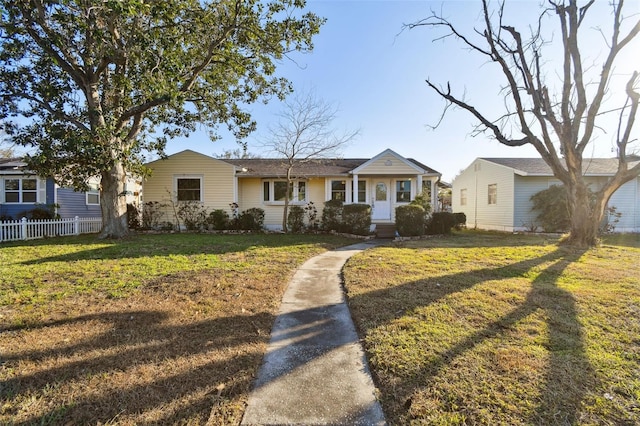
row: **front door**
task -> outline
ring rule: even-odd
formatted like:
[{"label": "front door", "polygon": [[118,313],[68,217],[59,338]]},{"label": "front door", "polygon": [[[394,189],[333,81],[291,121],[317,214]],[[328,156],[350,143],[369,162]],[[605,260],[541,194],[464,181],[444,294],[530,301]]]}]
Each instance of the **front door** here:
[{"label": "front door", "polygon": [[374,180],[372,199],[373,200],[372,219],[374,221],[378,220],[385,221],[391,221],[391,200],[390,181],[382,179],[383,180]]}]

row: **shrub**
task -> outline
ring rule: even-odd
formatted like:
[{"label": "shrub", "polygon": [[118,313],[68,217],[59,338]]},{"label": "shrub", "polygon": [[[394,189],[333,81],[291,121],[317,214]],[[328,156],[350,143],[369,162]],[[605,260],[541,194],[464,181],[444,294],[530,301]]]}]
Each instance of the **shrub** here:
[{"label": "shrub", "polygon": [[207,212],[205,207],[198,201],[188,201],[184,202],[180,202],[178,206],[177,215],[183,222],[187,230],[200,230],[205,227],[207,219]]},{"label": "shrub", "polygon": [[295,233],[301,233],[304,229],[304,223],[305,209],[296,205],[292,205],[294,206],[289,206],[289,212],[287,216],[287,224],[289,231]]},{"label": "shrub", "polygon": [[[447,212],[436,212],[432,214],[430,219],[427,224],[426,229],[426,233],[430,235],[445,234],[450,234],[452,228],[456,225],[456,220],[453,213]],[[465,221],[466,223],[466,216]]]},{"label": "shrub", "polygon": [[229,214],[225,210],[219,209],[214,209],[209,215],[207,219],[207,223],[215,230],[223,230],[228,228],[229,222]]},{"label": "shrub", "polygon": [[566,189],[563,185],[553,185],[546,189],[535,194],[529,199],[533,202],[532,210],[538,211],[536,219],[541,225],[545,232],[554,232],[565,231],[569,229],[571,224]]},{"label": "shrub", "polygon": [[343,230],[346,232],[358,235],[368,235],[370,231],[371,221],[371,206],[364,204],[349,204],[343,206],[342,217]]},{"label": "shrub", "polygon": [[410,205],[417,205],[422,206],[425,211],[425,215],[428,215],[431,211],[431,207],[428,194],[427,194],[423,192],[415,196],[414,200],[410,201]]},{"label": "shrub", "polygon": [[322,228],[327,231],[342,231],[342,224],[343,202],[340,200],[329,200],[324,203],[324,208],[322,214]]},{"label": "shrub", "polygon": [[249,208],[241,213],[238,219],[239,224],[239,228],[245,230],[262,230],[264,225],[265,213],[263,209],[259,208]]},{"label": "shrub", "polygon": [[396,215],[396,226],[398,233],[402,236],[416,236],[424,234],[425,226],[425,210],[421,205],[413,204],[399,206],[395,209]]},{"label": "shrub", "polygon": [[143,229],[157,229],[161,227],[160,219],[164,216],[164,212],[162,210],[165,206],[165,205],[155,201],[144,203],[142,211],[142,225]]},{"label": "shrub", "polygon": [[314,204],[314,203],[310,201],[305,207],[304,209],[306,213],[308,222],[308,225],[309,229],[314,230],[318,229],[319,227],[317,216],[317,209]]},{"label": "shrub", "polygon": [[59,217],[55,212],[55,208],[60,206],[56,204],[36,204],[34,209],[27,211],[20,212],[16,216],[20,219],[24,217],[30,220],[45,220],[54,219]]},{"label": "shrub", "polygon": [[140,228],[141,224],[140,217],[140,212],[136,204],[130,203],[127,206],[127,217],[128,227],[131,229],[136,229]]},{"label": "shrub", "polygon": [[466,214],[462,212],[457,212],[459,213],[453,213],[454,219],[454,228],[458,230],[461,229],[466,226]]}]

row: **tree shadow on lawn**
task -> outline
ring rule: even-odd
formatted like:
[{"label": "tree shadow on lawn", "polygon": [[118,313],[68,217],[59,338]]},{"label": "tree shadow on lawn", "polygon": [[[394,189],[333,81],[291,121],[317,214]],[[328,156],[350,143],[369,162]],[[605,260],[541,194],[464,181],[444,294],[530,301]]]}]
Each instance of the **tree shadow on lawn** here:
[{"label": "tree shadow on lawn", "polygon": [[[525,299],[519,306],[497,320],[476,331],[440,353],[409,380],[400,378],[404,382],[393,388],[393,399],[396,403],[392,416],[406,415],[402,410],[411,406],[413,393],[429,387],[435,377],[442,371],[456,364],[456,359],[490,339],[506,334],[519,322],[538,311],[543,309],[548,329],[548,339],[545,346],[549,356],[544,375],[544,385],[539,390],[540,398],[531,418],[521,420],[525,423],[538,424],[574,424],[579,421],[581,402],[588,390],[594,386],[596,378],[585,352],[583,333],[573,295],[557,286],[557,281],[567,266],[579,259],[584,252],[571,252],[561,248],[547,255],[497,268],[487,268],[426,280],[416,281],[350,298],[350,303],[364,310],[367,306],[384,300],[392,304],[383,314],[359,314],[355,317],[365,316],[372,322],[366,326],[371,329],[390,323],[417,308],[429,306],[449,295],[469,289],[485,281],[522,276],[530,270],[546,263],[551,263],[534,278]],[[385,384],[377,380],[384,393]],[[464,407],[465,401],[459,401],[459,406]]]},{"label": "tree shadow on lawn", "polygon": [[[267,313],[231,316],[183,324],[164,324],[169,317],[167,312],[137,310],[122,312],[109,312],[77,317],[67,320],[42,324],[38,327],[13,332],[15,339],[22,340],[27,332],[60,333],[75,327],[85,328],[87,323],[96,326],[103,323],[100,331],[83,340],[55,345],[55,348],[16,350],[4,355],[2,362],[4,371],[16,370],[17,374],[1,382],[0,391],[6,408],[13,405],[15,412],[4,412],[10,416],[15,416],[14,424],[55,423],[93,424],[123,418],[129,423],[139,422],[147,415],[156,416],[149,419],[152,423],[171,423],[187,418],[206,422],[214,404],[221,397],[217,385],[225,384],[223,399],[233,400],[246,395],[263,356],[262,349],[266,343],[274,316]],[[43,398],[39,408],[28,414],[16,412],[30,397],[34,401]],[[33,371],[19,372],[28,363]],[[263,334],[256,330],[267,330]]]}]

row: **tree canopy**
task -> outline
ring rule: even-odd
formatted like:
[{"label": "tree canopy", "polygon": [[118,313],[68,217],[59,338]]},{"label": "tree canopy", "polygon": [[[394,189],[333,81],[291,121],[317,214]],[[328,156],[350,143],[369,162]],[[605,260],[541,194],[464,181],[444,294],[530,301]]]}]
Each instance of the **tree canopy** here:
[{"label": "tree canopy", "polygon": [[53,176],[60,183],[83,189],[89,177],[101,176],[103,224],[103,236],[119,237],[126,234],[126,207],[121,196],[126,173],[142,174],[143,154],[148,151],[162,154],[168,139],[189,134],[199,126],[209,128],[213,138],[219,125],[225,124],[239,140],[255,129],[255,123],[242,106],[274,96],[283,98],[291,91],[290,82],[275,75],[277,62],[293,51],[307,52],[313,48],[312,37],[317,34],[324,20],[311,12],[304,12],[304,0],[222,0],[218,1],[182,0],[145,1],[141,0],[106,0],[99,2],[79,0],[18,0],[1,4],[0,45],[0,119],[5,130],[15,142],[37,148],[29,158],[30,167],[43,176]]}]

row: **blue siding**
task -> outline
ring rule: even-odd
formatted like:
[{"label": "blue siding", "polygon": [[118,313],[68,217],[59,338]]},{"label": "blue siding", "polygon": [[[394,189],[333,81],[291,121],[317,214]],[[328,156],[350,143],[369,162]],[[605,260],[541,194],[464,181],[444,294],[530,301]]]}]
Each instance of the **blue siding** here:
[{"label": "blue siding", "polygon": [[[0,217],[5,218],[10,218],[13,220],[18,220],[24,217],[24,213],[28,212],[34,209],[39,205],[43,204],[42,200],[40,204],[29,203],[16,204],[12,203],[0,204]],[[50,205],[55,203],[55,181],[49,177],[46,182],[46,195],[44,203]]]},{"label": "blue siding", "polygon": [[57,203],[59,204],[58,213],[62,218],[79,217],[101,217],[101,210],[99,205],[86,205],[86,192],[77,192],[70,188],[59,188],[57,195]]}]

